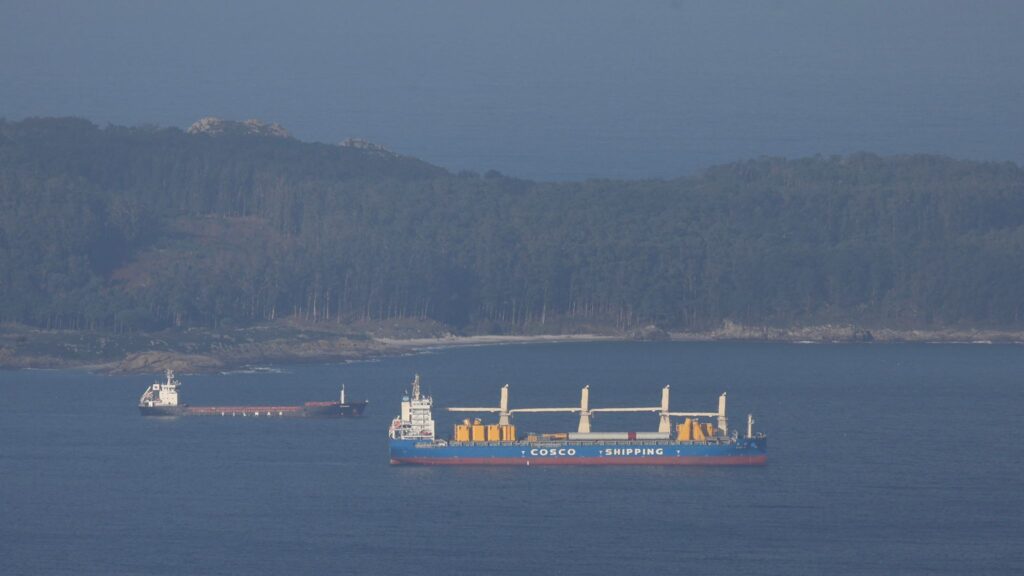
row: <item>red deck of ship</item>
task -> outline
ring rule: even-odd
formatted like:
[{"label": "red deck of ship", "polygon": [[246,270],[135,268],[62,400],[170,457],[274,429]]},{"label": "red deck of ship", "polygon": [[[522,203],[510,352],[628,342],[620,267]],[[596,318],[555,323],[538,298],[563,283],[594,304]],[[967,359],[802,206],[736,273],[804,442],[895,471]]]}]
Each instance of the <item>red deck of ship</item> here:
[{"label": "red deck of ship", "polygon": [[256,417],[304,417],[304,410],[302,406],[205,406],[201,407],[186,407],[183,412],[184,415],[193,416],[240,416],[245,417],[249,416]]}]

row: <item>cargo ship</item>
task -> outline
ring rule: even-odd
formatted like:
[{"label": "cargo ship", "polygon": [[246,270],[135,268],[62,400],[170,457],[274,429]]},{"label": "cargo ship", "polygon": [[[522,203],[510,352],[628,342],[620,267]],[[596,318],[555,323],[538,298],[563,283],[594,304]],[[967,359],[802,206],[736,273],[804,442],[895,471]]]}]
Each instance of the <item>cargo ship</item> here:
[{"label": "cargo ship", "polygon": [[306,402],[302,405],[288,406],[190,406],[179,402],[179,390],[182,385],[175,377],[173,370],[167,370],[165,382],[156,382],[148,387],[140,399],[138,407],[142,416],[219,416],[333,418],[361,416],[368,404],[367,400],[347,402],[344,385],[341,389],[339,401]]},{"label": "cargo ship", "polygon": [[[748,414],[746,436],[728,429],[725,392],[720,396],[717,412],[670,412],[669,407],[669,385],[663,388],[661,406],[617,408],[589,408],[589,386],[583,387],[579,407],[508,409],[508,384],[501,389],[499,407],[448,408],[448,412],[498,413],[498,423],[486,424],[479,418],[467,419],[455,424],[451,439],[436,438],[432,411],[433,399],[421,392],[419,375],[415,376],[409,393],[402,398],[400,414],[393,420],[389,430],[390,463],[395,464],[432,465],[504,465],[519,466],[564,465],[762,465],[767,463],[767,440],[765,434],[753,432],[754,417]],[[576,432],[526,434],[520,437],[511,421],[516,413],[578,412],[579,424]],[[656,432],[596,432],[591,430],[590,421],[594,413],[651,412],[659,415],[659,426]],[[684,418],[673,427],[672,418]]]}]

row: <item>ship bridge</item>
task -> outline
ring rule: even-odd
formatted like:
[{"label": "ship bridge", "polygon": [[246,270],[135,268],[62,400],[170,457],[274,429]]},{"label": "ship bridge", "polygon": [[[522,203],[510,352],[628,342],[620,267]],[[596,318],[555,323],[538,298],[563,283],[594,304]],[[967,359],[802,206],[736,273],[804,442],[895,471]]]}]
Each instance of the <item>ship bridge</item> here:
[{"label": "ship bridge", "polygon": [[392,422],[389,434],[392,439],[420,440],[431,441],[435,440],[435,424],[431,414],[432,398],[427,395],[421,394],[420,375],[416,374],[411,386],[411,393],[403,398],[401,405],[401,412]]}]

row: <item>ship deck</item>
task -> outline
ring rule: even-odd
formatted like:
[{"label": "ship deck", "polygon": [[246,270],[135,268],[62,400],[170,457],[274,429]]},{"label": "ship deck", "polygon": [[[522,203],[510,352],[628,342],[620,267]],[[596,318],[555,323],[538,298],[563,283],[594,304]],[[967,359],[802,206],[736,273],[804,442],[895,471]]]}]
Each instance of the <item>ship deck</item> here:
[{"label": "ship deck", "polygon": [[182,415],[189,416],[210,416],[261,417],[303,417],[305,414],[303,406],[201,406],[193,407],[183,408]]}]

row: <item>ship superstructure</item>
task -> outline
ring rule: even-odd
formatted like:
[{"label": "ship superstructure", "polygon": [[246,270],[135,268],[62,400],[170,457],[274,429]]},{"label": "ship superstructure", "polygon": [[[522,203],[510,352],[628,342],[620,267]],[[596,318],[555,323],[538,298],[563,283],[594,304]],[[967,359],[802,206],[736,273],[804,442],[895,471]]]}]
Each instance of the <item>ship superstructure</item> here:
[{"label": "ship superstructure", "polygon": [[390,438],[394,440],[417,442],[433,442],[435,438],[435,425],[432,415],[432,397],[421,394],[420,377],[416,374],[412,383],[410,393],[402,398],[400,415],[393,420],[389,433]]},{"label": "ship superstructure", "polygon": [[174,371],[167,369],[165,381],[152,384],[145,391],[139,401],[139,411],[144,416],[207,416],[331,418],[361,416],[368,404],[367,400],[347,402],[345,394],[345,388],[342,384],[339,401],[307,402],[301,405],[279,406],[191,406],[179,403],[179,391],[181,384],[174,376]]},{"label": "ship superstructure", "polygon": [[[432,414],[432,399],[420,393],[419,375],[414,378],[411,394],[403,397],[401,413],[393,420],[389,433],[390,456],[392,464],[459,465],[758,465],[767,462],[767,439],[763,433],[753,434],[753,416],[748,415],[746,437],[728,429],[725,392],[719,398],[717,412],[674,412],[669,409],[670,386],[664,386],[659,406],[594,408],[590,406],[589,385],[582,388],[580,406],[545,408],[509,408],[509,385],[502,387],[498,407],[468,407],[448,408],[448,412],[497,413],[497,423],[486,424],[479,418],[466,419],[455,424],[451,439],[436,439]],[[578,413],[579,419],[576,432],[548,433],[531,433],[519,438],[512,422],[516,414],[549,413],[553,412]],[[591,430],[591,418],[595,413],[650,412],[658,416],[658,431],[601,432]],[[673,426],[673,418],[684,419]]]},{"label": "ship superstructure", "polygon": [[173,370],[167,369],[165,373],[166,380],[162,383],[158,381],[149,386],[140,398],[139,405],[140,412],[145,415],[167,416],[180,414],[184,406],[179,404],[179,390],[181,383],[175,378]]}]

